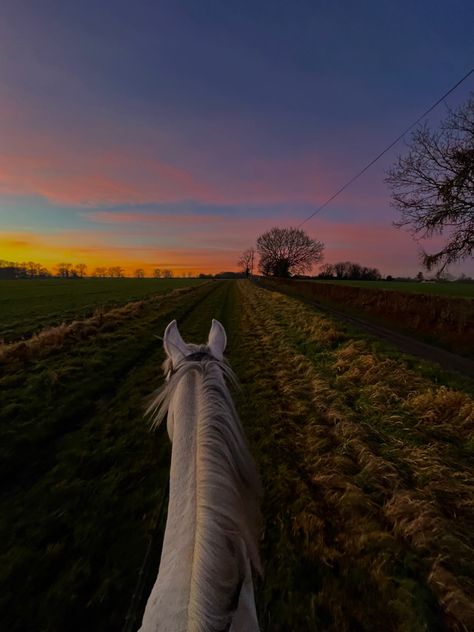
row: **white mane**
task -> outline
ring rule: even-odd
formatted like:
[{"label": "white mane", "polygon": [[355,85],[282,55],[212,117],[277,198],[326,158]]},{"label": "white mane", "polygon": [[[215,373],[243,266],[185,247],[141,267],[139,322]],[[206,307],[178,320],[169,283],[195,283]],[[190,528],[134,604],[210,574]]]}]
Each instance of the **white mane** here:
[{"label": "white mane", "polygon": [[[261,488],[257,471],[247,446],[243,430],[226,383],[237,384],[236,377],[226,359],[214,357],[208,345],[186,345],[187,353],[166,359],[162,367],[168,379],[155,396],[148,410],[153,416],[154,426],[159,425],[169,410],[182,403],[189,414],[168,416],[168,430],[175,451],[176,425],[190,422],[196,427],[189,427],[189,433],[195,433],[193,438],[194,454],[185,457],[194,459],[194,467],[191,471],[194,490],[181,489],[179,493],[190,493],[195,500],[195,517],[189,522],[195,525],[188,585],[184,588],[189,594],[185,629],[202,632],[233,630],[250,631],[254,627],[245,627],[244,616],[235,611],[247,609],[238,602],[248,600],[249,594],[241,598],[242,585],[253,596],[250,566],[260,574],[261,570],[258,548],[260,525],[259,503]],[[167,630],[173,627],[160,627],[158,620],[153,630]],[[193,394],[188,409],[186,399],[188,392]],[[241,627],[235,627],[238,618],[242,620]],[[164,564],[164,550],[159,572]],[[170,488],[170,507],[173,500]]]}]

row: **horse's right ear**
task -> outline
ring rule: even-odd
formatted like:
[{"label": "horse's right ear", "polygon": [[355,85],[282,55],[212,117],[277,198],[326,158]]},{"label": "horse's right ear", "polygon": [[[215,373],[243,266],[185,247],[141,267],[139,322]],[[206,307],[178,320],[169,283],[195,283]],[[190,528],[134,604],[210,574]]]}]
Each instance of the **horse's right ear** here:
[{"label": "horse's right ear", "polygon": [[176,320],[172,320],[167,326],[164,334],[163,341],[164,348],[166,353],[171,360],[173,366],[176,366],[189,352],[188,348],[181,336],[178,328]]}]

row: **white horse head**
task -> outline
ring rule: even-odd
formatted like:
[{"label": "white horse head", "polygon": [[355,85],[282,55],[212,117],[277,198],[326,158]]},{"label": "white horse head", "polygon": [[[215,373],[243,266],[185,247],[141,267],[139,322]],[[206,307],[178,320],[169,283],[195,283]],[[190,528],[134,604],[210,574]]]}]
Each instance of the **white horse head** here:
[{"label": "white horse head", "polygon": [[169,506],[159,573],[146,607],[141,630],[145,632],[258,632],[252,581],[252,569],[261,572],[258,549],[260,484],[256,468],[248,449],[242,427],[225,380],[235,383],[236,379],[228,363],[223,356],[227,340],[224,327],[214,319],[206,345],[196,345],[183,342],[175,320],[167,326],[163,340],[167,357],[163,365],[167,378],[150,407],[157,426],[168,413],[168,433],[172,442]]}]

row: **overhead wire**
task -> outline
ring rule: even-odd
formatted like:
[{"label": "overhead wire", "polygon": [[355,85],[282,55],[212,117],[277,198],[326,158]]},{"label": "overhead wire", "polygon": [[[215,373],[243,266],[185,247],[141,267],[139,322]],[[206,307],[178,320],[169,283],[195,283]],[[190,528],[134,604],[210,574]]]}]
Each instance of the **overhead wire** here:
[{"label": "overhead wire", "polygon": [[470,75],[474,73],[474,66],[454,85],[401,133],[383,150],[341,187],[330,197],[296,227],[299,228],[321,211],[362,175],[386,153],[395,145],[424,118],[432,111],[450,94],[467,79]]}]

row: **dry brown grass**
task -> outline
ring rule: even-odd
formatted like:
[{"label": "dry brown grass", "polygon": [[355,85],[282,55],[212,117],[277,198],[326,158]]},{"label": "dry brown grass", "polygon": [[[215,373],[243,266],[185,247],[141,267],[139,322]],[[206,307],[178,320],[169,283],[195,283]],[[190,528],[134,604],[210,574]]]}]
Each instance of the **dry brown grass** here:
[{"label": "dry brown grass", "polygon": [[261,282],[267,287],[285,289],[293,294],[311,299],[322,300],[382,319],[386,322],[409,331],[423,335],[435,336],[445,344],[459,353],[464,353],[474,346],[474,300],[467,298],[457,298],[446,296],[432,295],[356,287],[334,283],[317,283],[310,281],[272,280],[267,279]]},{"label": "dry brown grass", "polygon": [[[272,556],[283,543],[299,551],[302,557],[317,568],[318,580],[304,599],[317,624],[319,608],[330,620],[325,629],[348,630],[371,623],[371,629],[380,629],[374,623],[378,616],[385,629],[408,630],[429,629],[436,615],[430,600],[436,600],[449,630],[469,629],[473,618],[469,606],[474,600],[474,541],[473,536],[474,464],[463,456],[466,441],[472,440],[474,401],[464,393],[433,384],[400,361],[372,351],[367,341],[350,339],[340,327],[295,300],[242,283],[240,287],[242,303],[242,330],[250,332],[244,340],[245,351],[259,366],[259,392],[273,392],[267,423],[260,439],[261,462],[271,490],[267,516],[273,534],[267,555]],[[271,461],[279,456],[281,460],[277,469]]]}]

